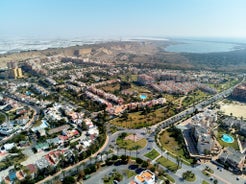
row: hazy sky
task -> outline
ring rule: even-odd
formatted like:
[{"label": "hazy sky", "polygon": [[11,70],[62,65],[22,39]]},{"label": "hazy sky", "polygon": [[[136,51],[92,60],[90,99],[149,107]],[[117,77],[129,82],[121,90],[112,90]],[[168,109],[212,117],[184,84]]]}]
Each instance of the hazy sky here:
[{"label": "hazy sky", "polygon": [[7,36],[13,36],[50,37],[59,37],[64,38],[69,37],[94,36],[98,37],[125,36],[191,36],[199,37],[203,36],[208,37],[246,37],[246,0],[0,0],[0,37]]}]

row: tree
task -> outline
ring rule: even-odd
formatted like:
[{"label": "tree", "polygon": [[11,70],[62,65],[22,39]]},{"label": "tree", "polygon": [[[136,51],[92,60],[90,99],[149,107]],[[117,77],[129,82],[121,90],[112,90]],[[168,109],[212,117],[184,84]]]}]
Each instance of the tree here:
[{"label": "tree", "polygon": [[124,111],[122,115],[122,117],[124,120],[128,120],[128,112],[126,111]]},{"label": "tree", "polygon": [[181,158],[178,156],[176,157],[177,165],[177,170],[179,167],[182,162]]},{"label": "tree", "polygon": [[76,182],[74,178],[72,176],[68,176],[64,178],[63,183],[64,184],[74,184]]},{"label": "tree", "polygon": [[196,176],[194,175],[196,174],[192,173],[192,171],[187,171],[182,174],[183,179],[187,180],[192,179]]},{"label": "tree", "polygon": [[168,160],[169,153],[170,152],[166,152],[167,158]]},{"label": "tree", "polygon": [[206,149],[204,151],[205,156],[206,155],[210,155],[210,151]]},{"label": "tree", "polygon": [[136,163],[138,164],[142,164],[143,162],[144,161],[140,158],[136,158]]}]

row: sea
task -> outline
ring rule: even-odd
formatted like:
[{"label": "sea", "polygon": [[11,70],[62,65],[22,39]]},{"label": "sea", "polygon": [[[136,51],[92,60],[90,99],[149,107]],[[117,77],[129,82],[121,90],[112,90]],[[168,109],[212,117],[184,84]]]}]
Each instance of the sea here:
[{"label": "sea", "polygon": [[163,49],[168,52],[185,53],[207,53],[226,52],[238,50],[246,48],[246,39],[206,39],[200,38],[202,39],[171,39],[169,40],[173,43]]}]

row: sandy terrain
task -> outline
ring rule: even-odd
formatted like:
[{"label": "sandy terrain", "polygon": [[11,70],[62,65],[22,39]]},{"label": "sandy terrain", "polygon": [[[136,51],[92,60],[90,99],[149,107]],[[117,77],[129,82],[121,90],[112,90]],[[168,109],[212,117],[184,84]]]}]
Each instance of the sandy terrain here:
[{"label": "sandy terrain", "polygon": [[244,103],[234,102],[230,104],[227,104],[222,102],[220,103],[219,103],[221,107],[221,109],[226,115],[230,115],[231,112],[233,116],[237,117],[241,118],[239,117],[244,117],[242,118],[246,119],[246,104]]}]

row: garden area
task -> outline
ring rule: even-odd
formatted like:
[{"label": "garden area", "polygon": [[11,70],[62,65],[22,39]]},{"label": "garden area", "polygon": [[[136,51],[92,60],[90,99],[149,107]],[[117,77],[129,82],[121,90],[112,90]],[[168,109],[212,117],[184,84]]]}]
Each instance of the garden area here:
[{"label": "garden area", "polygon": [[[147,144],[147,140],[145,138],[141,138],[139,139],[136,134],[132,134],[131,134],[124,133],[120,134],[116,141],[116,145],[117,144],[119,148],[130,150],[136,150],[144,148]],[[126,137],[130,136],[132,135],[133,139],[126,139]],[[135,137],[137,138],[134,138]]]},{"label": "garden area", "polygon": [[172,127],[162,132],[159,139],[162,147],[169,152],[174,155],[178,156],[186,161],[191,164],[195,161],[191,158],[190,158],[189,154],[184,143],[184,140],[182,135],[181,130],[175,127]]},{"label": "garden area", "polygon": [[[222,147],[232,147],[237,150],[239,150],[239,147],[237,141],[236,136],[232,134],[228,131],[224,129],[221,127],[219,127],[218,130],[217,137],[216,135],[217,140]],[[234,138],[234,142],[232,143],[228,143],[224,142],[221,138],[222,138],[223,134],[228,134]]]}]

